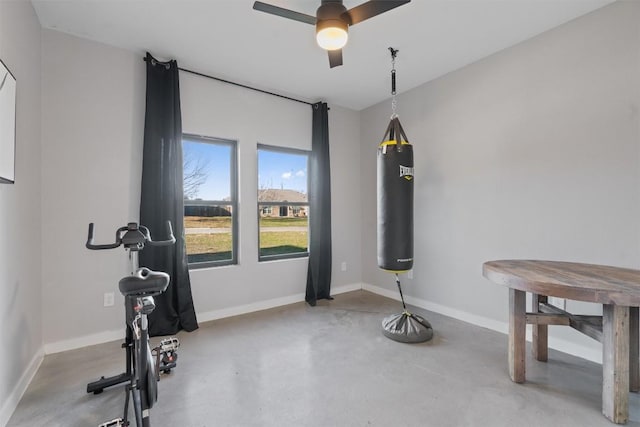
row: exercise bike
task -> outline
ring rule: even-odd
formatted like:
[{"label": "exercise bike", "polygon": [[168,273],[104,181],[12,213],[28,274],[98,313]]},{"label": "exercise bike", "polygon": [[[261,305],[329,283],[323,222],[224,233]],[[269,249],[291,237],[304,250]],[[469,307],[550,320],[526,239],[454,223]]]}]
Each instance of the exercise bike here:
[{"label": "exercise bike", "polygon": [[168,246],[175,243],[171,223],[167,220],[167,231],[170,239],[159,241],[152,240],[149,230],[145,227],[132,222],[116,230],[115,243],[103,244],[94,244],[94,224],[90,222],[86,247],[91,250],[101,250],[112,249],[122,246],[128,253],[131,266],[131,274],[119,280],[119,290],[125,298],[126,336],[123,346],[126,350],[126,372],[109,378],[104,377],[87,385],[87,393],[99,394],[107,387],[122,383],[127,383],[123,417],[103,423],[99,427],[129,426],[128,416],[129,400],[131,396],[137,427],[150,427],[149,411],[157,400],[157,366],[149,345],[148,322],[147,316],[155,309],[153,296],[158,295],[165,291],[171,279],[167,273],[151,270],[147,268],[138,268],[138,254],[146,244],[154,246]]}]

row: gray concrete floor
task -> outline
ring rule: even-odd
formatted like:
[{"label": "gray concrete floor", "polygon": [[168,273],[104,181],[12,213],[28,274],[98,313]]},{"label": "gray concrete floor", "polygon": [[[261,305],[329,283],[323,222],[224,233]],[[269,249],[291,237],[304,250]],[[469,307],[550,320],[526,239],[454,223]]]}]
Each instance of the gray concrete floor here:
[{"label": "gray concrete floor", "polygon": [[[434,340],[423,344],[401,344],[385,338],[379,331],[383,316],[400,311],[400,303],[363,291],[337,295],[334,301],[322,301],[314,308],[301,303],[247,315],[205,323],[196,332],[179,334],[181,345],[177,368],[159,382],[159,400],[151,412],[152,425],[189,427],[208,426],[523,426],[613,426],[601,413],[601,366],[584,360],[551,350],[548,364],[527,358],[527,383],[519,385],[510,382],[507,370],[507,336],[420,309],[413,311],[425,316],[435,328]],[[10,421],[8,427],[45,426],[93,426],[121,415],[124,396],[123,387],[114,387],[99,395],[86,394],[86,383],[103,375],[117,374],[123,370],[124,354],[119,341],[47,356]],[[640,426],[640,399],[633,392],[630,396],[630,426]]]}]

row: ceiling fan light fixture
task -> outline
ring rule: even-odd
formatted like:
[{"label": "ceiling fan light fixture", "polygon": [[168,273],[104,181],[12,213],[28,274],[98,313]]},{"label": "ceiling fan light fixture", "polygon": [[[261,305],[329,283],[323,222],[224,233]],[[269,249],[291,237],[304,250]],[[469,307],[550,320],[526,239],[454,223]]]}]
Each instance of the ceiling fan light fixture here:
[{"label": "ceiling fan light fixture", "polygon": [[316,28],[316,41],[320,47],[326,50],[335,50],[343,48],[346,44],[348,40],[348,25],[341,20],[326,20],[318,21]]},{"label": "ceiling fan light fixture", "polygon": [[311,25],[316,25],[316,41],[321,48],[327,50],[330,68],[343,65],[342,50],[348,40],[348,28],[352,26],[410,2],[412,0],[368,0],[348,10],[344,5],[344,0],[320,0],[320,4],[314,16],[287,9],[260,1],[254,1],[253,9],[270,14]]}]

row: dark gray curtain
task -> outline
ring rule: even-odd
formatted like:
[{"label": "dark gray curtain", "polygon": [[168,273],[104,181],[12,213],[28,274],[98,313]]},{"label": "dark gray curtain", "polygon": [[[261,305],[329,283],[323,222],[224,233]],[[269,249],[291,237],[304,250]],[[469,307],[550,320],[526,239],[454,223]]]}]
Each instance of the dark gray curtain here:
[{"label": "dark gray curtain", "polygon": [[181,330],[191,331],[198,328],[191,292],[184,236],[183,217],[183,177],[181,117],[178,66],[175,60],[166,63],[160,62],[147,53],[146,57],[147,77],[141,202],[140,207],[140,223],[148,227],[152,235],[160,240],[166,237],[166,221],[171,220],[177,244],[166,247],[155,247],[147,245],[140,255],[140,266],[167,272],[171,278],[170,284],[165,292],[155,298],[156,307],[149,317],[149,331],[151,336],[168,335],[174,334]]},{"label": "dark gray curtain", "polygon": [[310,184],[309,193],[310,211],[309,218],[310,242],[309,259],[305,300],[312,306],[315,306],[318,299],[332,299],[330,295],[332,260],[331,231],[331,206],[330,167],[328,121],[328,108],[326,103],[317,103],[312,105],[313,116],[312,125],[312,152],[310,158],[309,180]]}]

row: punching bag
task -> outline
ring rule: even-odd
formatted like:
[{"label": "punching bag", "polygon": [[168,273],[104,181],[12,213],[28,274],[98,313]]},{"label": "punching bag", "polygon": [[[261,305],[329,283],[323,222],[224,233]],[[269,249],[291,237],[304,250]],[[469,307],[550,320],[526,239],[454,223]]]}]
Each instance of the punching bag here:
[{"label": "punching bag", "polygon": [[393,272],[403,272],[412,269],[413,265],[413,196],[414,178],[413,147],[407,140],[397,117],[392,119],[383,139],[389,135],[389,139],[380,143],[377,153],[377,250],[378,266],[382,269]]},{"label": "punching bag", "polygon": [[413,269],[413,201],[414,173],[413,148],[403,131],[398,118],[393,117],[377,152],[377,211],[378,215],[377,232],[378,264],[380,268],[395,273],[396,281],[403,307],[402,313],[386,316],[382,322],[382,331],[386,337],[399,342],[410,343],[418,343],[430,340],[433,336],[433,330],[429,322],[422,316],[409,312],[405,303],[398,274]]},{"label": "punching bag", "polygon": [[388,127],[377,150],[377,252],[378,266],[382,269],[394,273],[403,308],[402,313],[387,316],[382,322],[382,331],[385,336],[395,341],[407,343],[418,343],[430,340],[433,336],[433,330],[429,322],[422,316],[409,312],[405,303],[398,274],[413,269],[413,214],[414,172],[413,149],[406,136],[396,113],[395,60],[398,51],[390,47],[392,59],[392,107],[393,113]]}]

